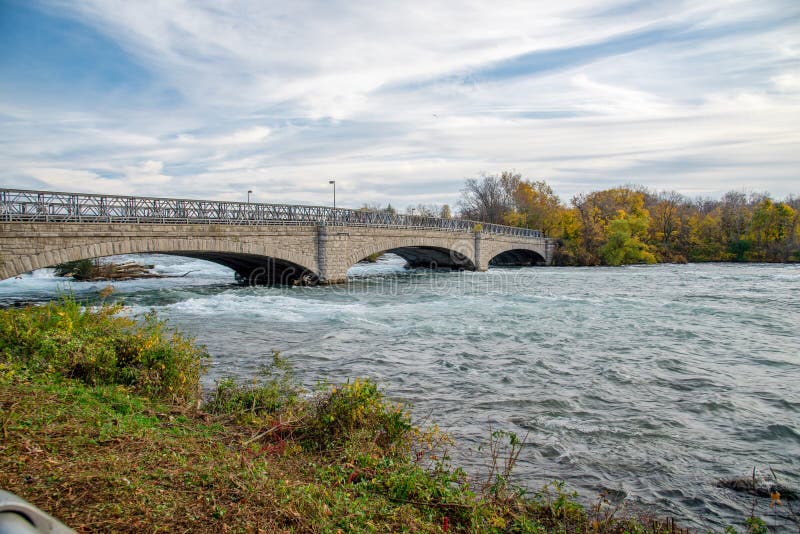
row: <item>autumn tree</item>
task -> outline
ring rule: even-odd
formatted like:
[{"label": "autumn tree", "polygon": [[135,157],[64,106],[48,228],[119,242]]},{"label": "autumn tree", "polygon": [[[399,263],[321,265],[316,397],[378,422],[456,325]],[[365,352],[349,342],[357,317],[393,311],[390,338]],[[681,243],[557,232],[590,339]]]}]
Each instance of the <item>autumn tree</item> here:
[{"label": "autumn tree", "polygon": [[787,261],[793,250],[795,231],[796,213],[790,206],[784,203],[776,203],[767,197],[762,200],[753,208],[748,236],[753,242],[753,250],[749,259],[772,261]]},{"label": "autumn tree", "polygon": [[560,199],[545,181],[532,181],[520,180],[512,192],[513,208],[506,216],[505,224],[542,230],[547,236],[555,236],[553,231],[557,229],[563,208]]},{"label": "autumn tree", "polygon": [[[619,187],[576,196],[571,201],[580,222],[580,231],[578,237],[578,245],[583,255],[582,263],[595,264],[605,260],[606,254],[601,250],[612,236],[620,237],[619,232],[626,228],[632,232],[631,237],[644,245],[649,250],[647,236],[650,220],[649,212],[644,207],[645,193],[629,187]],[[618,223],[611,229],[611,222],[616,219],[627,222]],[[648,261],[643,255],[642,261]],[[630,257],[623,254],[624,259]]]},{"label": "autumn tree", "polygon": [[708,213],[697,212],[691,216],[688,222],[689,230],[689,245],[687,251],[687,260],[702,262],[709,261],[728,261],[733,257],[728,251],[728,244],[727,237],[722,229],[720,211],[716,209]]},{"label": "autumn tree", "polygon": [[650,230],[650,241],[656,246],[661,261],[678,261],[685,262],[690,239],[690,232],[689,221],[693,213],[691,204],[686,197],[674,191],[670,191],[651,196],[646,205],[651,219]]},{"label": "autumn tree", "polygon": [[578,195],[572,198],[570,207],[563,206],[546,182],[525,180],[518,174],[505,172],[498,176],[485,176],[480,180],[468,180],[460,204],[462,216],[517,226],[542,229],[548,236],[559,238],[559,244],[554,253],[553,262],[562,265],[618,265],[630,263],[661,261],[800,261],[800,198],[791,196],[782,202],[776,202],[765,194],[748,194],[738,191],[727,192],[721,199],[703,198],[689,199],[674,191],[655,193],[638,186],[624,186]]}]

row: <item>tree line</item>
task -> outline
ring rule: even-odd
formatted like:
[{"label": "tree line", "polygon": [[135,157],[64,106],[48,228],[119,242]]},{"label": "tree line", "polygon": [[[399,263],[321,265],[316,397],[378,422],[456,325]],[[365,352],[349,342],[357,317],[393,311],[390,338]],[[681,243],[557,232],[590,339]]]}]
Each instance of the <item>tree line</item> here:
[{"label": "tree line", "polygon": [[[549,237],[557,238],[559,243],[553,262],[559,265],[618,265],[634,263],[732,261],[777,262],[800,262],[800,196],[792,195],[780,201],[774,199],[768,194],[730,191],[718,199],[703,197],[691,198],[674,191],[653,191],[641,186],[629,185],[576,195],[565,205],[545,181],[525,179],[518,173],[506,171],[499,174],[467,179],[462,190],[455,215],[465,219],[541,230]],[[452,216],[450,205],[420,204],[406,207],[405,214],[447,218]],[[365,205],[360,209],[398,213],[393,206]]]},{"label": "tree line", "polygon": [[730,261],[786,262],[800,261],[800,197],[792,196],[778,202],[765,193],[728,192],[720,199],[700,198],[692,199],[673,191],[656,192],[640,186],[623,186],[577,195],[566,206],[545,181],[523,179],[519,173],[507,172],[466,180],[458,206],[460,217],[494,223],[542,230],[547,236],[559,239],[559,246],[554,256],[554,263],[561,265],[619,265],[632,263]]}]

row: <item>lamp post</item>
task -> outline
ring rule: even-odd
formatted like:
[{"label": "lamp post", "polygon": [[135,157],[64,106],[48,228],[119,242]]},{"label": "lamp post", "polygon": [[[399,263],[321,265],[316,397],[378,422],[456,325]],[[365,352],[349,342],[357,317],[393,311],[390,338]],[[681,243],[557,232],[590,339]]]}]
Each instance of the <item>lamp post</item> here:
[{"label": "lamp post", "polygon": [[336,222],[336,181],[334,180],[329,180],[329,184],[333,186],[333,217],[334,225]]}]

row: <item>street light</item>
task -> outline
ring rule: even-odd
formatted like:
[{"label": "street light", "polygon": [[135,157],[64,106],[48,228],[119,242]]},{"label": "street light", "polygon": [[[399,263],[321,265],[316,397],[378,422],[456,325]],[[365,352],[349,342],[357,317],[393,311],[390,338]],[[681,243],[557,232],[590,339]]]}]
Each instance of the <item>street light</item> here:
[{"label": "street light", "polygon": [[329,180],[329,184],[334,186],[333,187],[333,217],[334,225],[336,222],[336,184],[335,180]]}]

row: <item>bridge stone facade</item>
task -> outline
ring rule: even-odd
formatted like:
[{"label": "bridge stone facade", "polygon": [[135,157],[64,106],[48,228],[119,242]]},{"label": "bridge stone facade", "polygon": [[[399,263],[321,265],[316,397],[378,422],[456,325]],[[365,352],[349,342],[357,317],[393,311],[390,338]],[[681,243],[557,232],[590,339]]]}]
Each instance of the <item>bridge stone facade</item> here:
[{"label": "bridge stone facade", "polygon": [[395,252],[416,267],[450,268],[483,271],[492,264],[511,265],[550,264],[555,240],[542,237],[519,236],[477,231],[454,231],[409,227],[382,227],[316,224],[257,225],[241,224],[168,224],[104,222],[0,222],[0,279],[10,278],[26,272],[70,261],[133,253],[162,253],[204,259],[231,267],[241,280],[253,283],[340,283],[346,281],[347,269],[376,252]]}]

